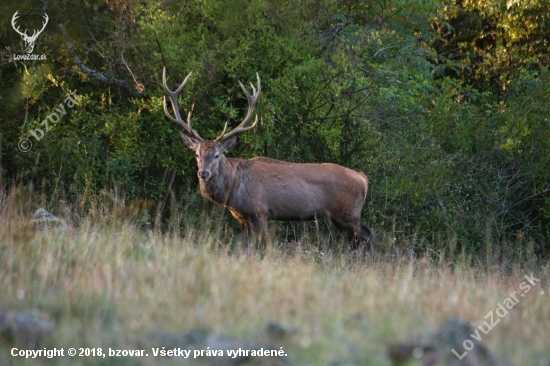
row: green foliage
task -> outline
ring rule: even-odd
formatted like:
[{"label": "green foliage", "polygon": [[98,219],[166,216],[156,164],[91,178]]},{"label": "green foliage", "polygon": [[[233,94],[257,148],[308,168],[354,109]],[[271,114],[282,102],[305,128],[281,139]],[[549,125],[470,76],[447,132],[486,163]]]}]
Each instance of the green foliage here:
[{"label": "green foliage", "polygon": [[469,83],[474,83],[479,88],[484,89],[505,90],[524,69],[536,70],[542,65],[548,66],[550,60],[549,55],[550,46],[548,42],[549,37],[550,9],[546,0],[530,0],[526,1],[510,0],[505,1],[495,0],[453,0],[454,6],[450,6],[438,17],[435,28],[442,38],[437,48],[443,59],[449,67],[447,73],[455,73]]},{"label": "green foliage", "polygon": [[[21,40],[4,18],[0,32],[2,61],[1,68],[0,180],[5,184],[33,184],[52,202],[60,199],[87,204],[94,196],[116,191],[113,200],[140,197],[152,201],[156,225],[172,223],[178,209],[199,211],[203,206],[195,204],[195,165],[192,154],[180,143],[179,127],[164,118],[161,79],[162,67],[167,67],[169,86],[178,85],[189,72],[193,73],[178,102],[183,114],[192,109],[192,124],[205,139],[218,135],[226,121],[234,128],[248,107],[237,82],[253,83],[257,72],[262,81],[262,97],[257,109],[260,121],[256,129],[242,135],[233,156],[263,155],[294,162],[334,162],[365,172],[371,181],[365,221],[377,231],[412,237],[422,236],[418,249],[441,238],[452,238],[466,250],[489,250],[485,244],[525,235],[537,241],[539,253],[548,253],[547,236],[550,223],[550,155],[547,102],[550,92],[547,64],[548,9],[543,0],[504,3],[490,0],[462,1],[374,1],[298,0],[286,1],[250,0],[228,1],[89,0],[76,7],[70,1],[58,1],[56,8],[34,9],[31,4],[2,3],[4,14],[22,13],[21,22],[39,23],[41,10],[51,17],[45,32],[39,36],[35,52],[47,54],[47,61],[11,61],[12,54],[23,52]],[[100,82],[79,68],[57,25],[65,24],[76,54],[87,67],[110,79],[124,80],[134,90],[146,93],[144,98],[132,98],[125,89]],[[75,89],[81,98],[39,141],[30,135]],[[26,137],[34,144],[29,152],[20,152],[17,142]]]}]

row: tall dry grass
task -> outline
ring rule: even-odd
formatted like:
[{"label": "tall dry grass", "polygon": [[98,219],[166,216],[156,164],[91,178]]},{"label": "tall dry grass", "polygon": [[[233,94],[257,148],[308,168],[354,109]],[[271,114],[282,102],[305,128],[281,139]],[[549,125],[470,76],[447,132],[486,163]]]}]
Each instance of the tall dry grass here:
[{"label": "tall dry grass", "polygon": [[[291,364],[308,365],[390,365],[385,353],[386,345],[437,325],[456,315],[480,326],[488,313],[520,286],[525,274],[532,274],[541,280],[483,340],[490,349],[518,365],[547,365],[550,360],[550,327],[549,266],[533,256],[528,245],[519,249],[511,243],[478,259],[435,247],[419,257],[410,250],[410,243],[400,243],[391,235],[379,235],[374,258],[367,262],[336,248],[337,240],[328,241],[314,235],[292,243],[275,240],[265,255],[230,254],[224,237],[196,223],[180,236],[179,232],[165,233],[136,227],[132,219],[122,220],[115,209],[96,207],[94,212],[86,213],[59,205],[56,213],[69,219],[73,225],[69,230],[41,232],[28,221],[35,207],[29,200],[29,192],[20,189],[0,194],[0,309],[16,310],[37,309],[51,317],[56,325],[49,347],[75,347],[130,348],[144,334],[159,332],[183,333],[191,329],[202,329],[240,339],[259,339],[269,321],[287,324],[298,329],[295,335],[281,342]],[[51,365],[121,365],[121,359],[74,358],[23,360],[4,354],[0,359],[10,364]],[[125,360],[126,364],[147,365],[159,363],[151,358]],[[7,345],[1,346],[3,352],[8,352]]]}]

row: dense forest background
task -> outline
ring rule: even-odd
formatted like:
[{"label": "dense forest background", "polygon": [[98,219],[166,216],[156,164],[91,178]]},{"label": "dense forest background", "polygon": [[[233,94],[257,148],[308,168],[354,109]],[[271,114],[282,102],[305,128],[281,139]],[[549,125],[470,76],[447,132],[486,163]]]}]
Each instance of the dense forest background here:
[{"label": "dense forest background", "polygon": [[[240,136],[240,143],[230,156],[249,157],[261,155],[292,162],[333,162],[366,172],[371,183],[363,220],[378,233],[391,235],[417,250],[439,244],[474,253],[494,251],[503,241],[532,249],[541,257],[550,255],[550,75],[550,3],[546,0],[384,0],[362,1],[336,0],[85,0],[7,1],[0,4],[0,185],[24,188],[37,204],[56,207],[62,202],[80,212],[93,211],[98,200],[111,200],[113,206],[139,206],[142,223],[162,228],[186,226],[183,218],[201,213],[205,206],[198,193],[194,155],[180,142],[179,127],[164,117],[161,69],[167,67],[169,84],[173,86],[192,70],[193,74],[179,101],[183,113],[193,109],[193,126],[204,138],[215,138],[227,120],[234,128],[248,107],[237,82],[254,82],[256,72],[262,80],[258,127]],[[46,56],[46,60],[20,61],[14,55],[26,54],[22,39],[10,25],[17,10],[20,29],[40,29],[46,13],[50,21],[37,39],[33,54]],[[42,124],[62,103],[67,110],[56,123]],[[68,108],[65,101],[75,89],[80,99],[74,108]]]}]

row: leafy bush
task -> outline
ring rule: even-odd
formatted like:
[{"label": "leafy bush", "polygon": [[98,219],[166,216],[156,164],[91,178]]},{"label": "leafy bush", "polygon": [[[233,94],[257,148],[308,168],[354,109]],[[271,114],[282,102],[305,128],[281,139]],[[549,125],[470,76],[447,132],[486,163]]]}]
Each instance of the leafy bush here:
[{"label": "leafy bush", "polygon": [[[179,141],[179,127],[164,118],[162,103],[161,69],[167,67],[169,84],[176,85],[192,70],[193,74],[179,101],[182,111],[193,110],[193,125],[205,139],[217,136],[226,120],[234,127],[247,106],[237,82],[249,83],[258,73],[262,81],[262,98],[257,110],[261,120],[257,128],[243,135],[234,156],[263,155],[294,162],[335,162],[367,173],[371,182],[365,213],[366,222],[380,233],[416,240],[416,247],[433,246],[442,251],[449,240],[467,251],[491,250],[490,244],[510,240],[536,240],[538,253],[547,255],[550,208],[548,112],[549,80],[540,39],[545,33],[546,9],[534,19],[531,5],[513,5],[513,20],[502,18],[489,0],[458,6],[445,1],[352,2],[348,1],[173,1],[92,0],[77,9],[68,1],[59,2],[56,9],[35,9],[29,4],[4,3],[0,6],[6,15],[20,10],[22,22],[39,22],[31,13],[46,11],[51,18],[35,49],[47,55],[47,61],[13,62],[11,49],[22,53],[21,40],[8,26],[1,27],[2,57],[0,102],[3,113],[0,129],[0,176],[3,184],[36,186],[50,204],[62,200],[87,205],[98,196],[112,194],[113,203],[141,198],[149,202],[156,225],[174,225],[181,210],[198,214],[205,205],[197,205],[194,158]],[[38,141],[30,135],[75,89],[82,98]],[[488,37],[485,24],[492,24],[493,46],[471,46]],[[495,57],[459,57],[452,49],[473,55],[481,48]],[[515,47],[511,64],[501,53],[507,41]],[[19,151],[18,142],[27,137],[34,145],[28,153]],[[525,34],[519,18],[538,20]],[[477,26],[466,29],[458,23],[465,16]],[[74,55],[97,74],[83,72]],[[102,74],[109,83],[96,80],[94,76]],[[56,24],[64,24],[66,34]],[[535,42],[532,48],[521,46]]]}]

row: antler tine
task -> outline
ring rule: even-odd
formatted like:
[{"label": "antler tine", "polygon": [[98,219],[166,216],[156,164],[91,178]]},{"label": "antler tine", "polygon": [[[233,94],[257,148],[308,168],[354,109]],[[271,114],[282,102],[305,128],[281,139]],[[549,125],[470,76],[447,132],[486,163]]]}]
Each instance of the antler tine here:
[{"label": "antler tine", "polygon": [[41,30],[37,33],[39,34],[43,31],[48,23],[49,19],[48,15],[46,13],[43,18],[46,20],[43,22],[43,26]]},{"label": "antler tine", "polygon": [[255,127],[258,120],[257,115],[254,123],[250,126],[244,127],[249,123],[254,112],[255,106],[259,98],[261,91],[261,82],[259,76],[257,72],[257,90],[251,82],[252,91],[252,95],[250,95],[242,83],[239,80],[239,84],[244,93],[247,98],[248,104],[249,106],[247,114],[242,122],[235,128],[225,135],[225,133],[227,126],[227,122],[221,135],[216,138],[215,141],[220,141],[228,138],[240,132],[243,132],[251,129]]},{"label": "antler tine", "polygon": [[188,113],[187,120],[187,124],[188,128],[187,131],[200,141],[204,141],[198,134],[195,130],[192,129],[191,124],[191,119],[192,111],[189,111]]},{"label": "antler tine", "polygon": [[44,17],[43,17],[45,20],[42,25],[42,29],[33,31],[33,35],[29,37],[29,39],[36,40],[36,39],[42,32],[45,28],[48,23],[49,18],[46,13]]},{"label": "antler tine", "polygon": [[[228,121],[226,121],[224,127],[224,128],[221,134],[219,135],[222,136],[225,134],[225,133],[227,129],[228,123]],[[217,139],[214,141],[218,141],[218,137]]]},{"label": "antler tine", "polygon": [[177,103],[177,98],[179,94],[185,85],[187,81],[191,74],[190,72],[184,80],[180,85],[176,91],[172,91],[168,88],[166,78],[166,67],[164,67],[162,77],[163,85],[165,92],[169,95],[171,103],[175,116],[175,118],[171,116],[168,112],[166,105],[166,96],[164,96],[164,109],[165,113],[169,119],[187,129],[188,127],[182,119],[180,113]]},{"label": "antler tine", "polygon": [[192,73],[188,74],[183,81],[175,91],[170,90],[167,85],[166,76],[166,67],[164,67],[162,76],[163,86],[164,90],[168,95],[170,99],[172,107],[175,117],[171,116],[169,112],[166,103],[166,96],[164,96],[163,101],[164,112],[169,119],[174,122],[181,126],[188,132],[193,136],[200,141],[205,141],[197,132],[192,129],[190,124],[191,112],[188,112],[187,123],[184,122],[181,116],[179,109],[177,100],[180,93],[183,89],[188,80]]},{"label": "antler tine", "polygon": [[21,32],[18,25],[16,25],[16,21],[19,17],[18,12],[17,10],[12,17],[12,19],[11,23],[13,28],[16,32],[22,36],[27,36],[26,31],[25,29],[25,32]]}]

